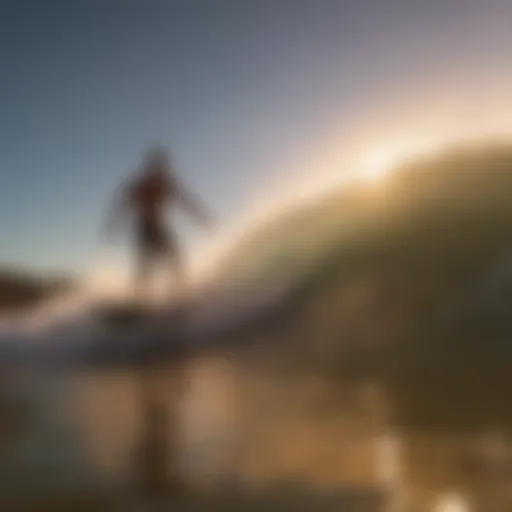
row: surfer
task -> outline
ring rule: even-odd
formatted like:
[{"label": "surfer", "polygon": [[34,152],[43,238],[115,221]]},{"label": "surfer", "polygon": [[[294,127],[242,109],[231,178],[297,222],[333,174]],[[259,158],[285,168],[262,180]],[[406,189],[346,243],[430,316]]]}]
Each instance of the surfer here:
[{"label": "surfer", "polygon": [[180,206],[203,225],[210,227],[212,223],[212,218],[202,205],[190,194],[178,179],[171,163],[167,150],[162,147],[155,147],[149,150],[139,172],[124,185],[107,222],[107,231],[112,232],[115,225],[129,214],[133,215],[133,230],[136,256],[135,289],[137,297],[144,297],[148,291],[148,279],[156,263],[164,262],[169,265],[174,278],[183,286],[184,280],[184,271],[182,258],[174,230],[169,227],[165,219],[168,208],[175,205]]}]

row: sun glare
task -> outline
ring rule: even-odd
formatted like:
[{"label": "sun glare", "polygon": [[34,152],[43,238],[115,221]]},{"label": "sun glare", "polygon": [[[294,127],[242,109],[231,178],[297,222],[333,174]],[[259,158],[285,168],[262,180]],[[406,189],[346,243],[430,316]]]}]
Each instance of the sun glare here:
[{"label": "sun glare", "polygon": [[362,168],[362,178],[369,180],[375,180],[383,178],[393,167],[397,160],[392,155],[383,153],[376,153],[371,155],[363,161]]},{"label": "sun glare", "polygon": [[470,507],[465,498],[458,494],[449,494],[447,495],[441,496],[438,500],[435,508],[435,512],[470,512]]},{"label": "sun glare", "polygon": [[408,160],[434,153],[440,149],[440,145],[432,141],[413,141],[390,144],[388,149],[379,151],[375,151],[367,155],[362,159],[361,164],[360,176],[364,179],[371,181],[383,179],[387,174],[391,172],[402,163]]}]

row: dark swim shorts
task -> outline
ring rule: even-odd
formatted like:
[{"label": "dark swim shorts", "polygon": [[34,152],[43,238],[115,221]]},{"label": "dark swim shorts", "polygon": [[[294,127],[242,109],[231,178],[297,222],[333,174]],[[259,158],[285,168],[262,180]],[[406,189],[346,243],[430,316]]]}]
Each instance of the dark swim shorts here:
[{"label": "dark swim shorts", "polygon": [[140,251],[146,254],[162,254],[172,252],[175,248],[174,238],[162,223],[159,222],[152,219],[144,219],[144,218],[139,221],[137,236],[137,244]]}]

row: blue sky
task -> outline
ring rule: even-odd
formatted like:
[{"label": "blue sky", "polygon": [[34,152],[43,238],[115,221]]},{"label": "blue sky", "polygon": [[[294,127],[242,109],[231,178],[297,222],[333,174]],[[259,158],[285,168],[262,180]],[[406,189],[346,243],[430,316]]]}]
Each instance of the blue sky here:
[{"label": "blue sky", "polygon": [[[429,2],[389,0],[33,0],[2,1],[0,8],[0,264],[15,263],[43,268],[83,270],[101,246],[98,227],[117,183],[137,166],[142,150],[154,140],[169,144],[183,178],[217,213],[222,223],[239,215],[256,194],[280,177],[293,180],[294,170],[324,149],[322,144],[336,134],[341,150],[352,129],[372,122],[371,112],[414,91],[417,102],[449,84],[452,90],[472,90],[472,106],[495,89],[509,88],[512,4],[506,1],[434,0]],[[195,233],[186,227],[188,238]]]}]

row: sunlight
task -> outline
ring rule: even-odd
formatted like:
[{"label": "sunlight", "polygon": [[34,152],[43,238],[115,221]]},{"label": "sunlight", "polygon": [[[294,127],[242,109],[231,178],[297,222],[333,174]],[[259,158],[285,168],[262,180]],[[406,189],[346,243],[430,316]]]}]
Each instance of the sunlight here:
[{"label": "sunlight", "polygon": [[362,164],[362,178],[369,180],[378,180],[384,177],[394,166],[398,159],[391,154],[381,153],[376,153],[369,156]]},{"label": "sunlight", "polygon": [[370,181],[381,180],[389,173],[405,162],[413,159],[422,157],[433,154],[441,150],[442,145],[434,140],[414,139],[403,139],[394,143],[381,144],[384,149],[374,151],[370,153],[361,160],[361,164],[360,176],[364,179]]},{"label": "sunlight", "polygon": [[452,494],[448,494],[440,497],[437,502],[435,509],[435,512],[470,512],[470,508],[466,500],[460,495],[456,493]]}]

